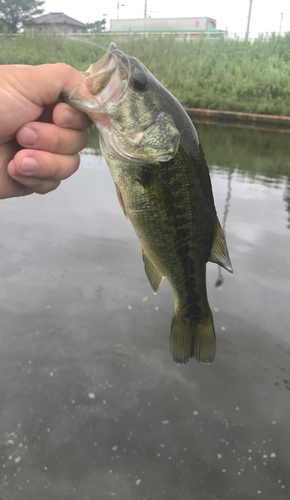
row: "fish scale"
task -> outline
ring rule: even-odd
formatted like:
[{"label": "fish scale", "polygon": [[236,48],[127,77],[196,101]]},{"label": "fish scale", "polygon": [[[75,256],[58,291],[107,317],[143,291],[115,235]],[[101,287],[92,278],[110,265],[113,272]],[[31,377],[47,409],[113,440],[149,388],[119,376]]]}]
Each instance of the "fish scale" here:
[{"label": "fish scale", "polygon": [[144,267],[153,292],[157,293],[164,277],[169,280],[175,299],[175,308],[172,320],[170,336],[170,347],[173,359],[178,363],[185,363],[191,358],[207,363],[215,359],[216,341],[212,315],[208,302],[206,288],[206,261],[216,262],[232,273],[231,265],[223,232],[216,213],[208,168],[195,128],[181,105],[138,60],[121,52],[112,42],[105,56],[86,71],[87,83],[62,94],[61,98],[73,106],[87,113],[99,129],[101,150],[106,160],[115,183],[119,201],[126,217],[132,224],[142,246]]}]

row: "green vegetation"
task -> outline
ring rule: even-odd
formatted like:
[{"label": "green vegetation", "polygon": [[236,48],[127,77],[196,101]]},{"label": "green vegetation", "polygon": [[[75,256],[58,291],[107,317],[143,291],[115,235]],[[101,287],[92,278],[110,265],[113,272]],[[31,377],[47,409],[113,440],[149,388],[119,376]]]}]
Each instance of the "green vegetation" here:
[{"label": "green vegetation", "polygon": [[[209,40],[203,39],[196,39],[189,41],[178,41],[167,38],[151,38],[127,37],[115,39],[120,49],[142,61],[161,83],[171,91],[184,106],[190,107],[285,115],[290,116],[290,32],[283,37],[273,35],[270,39],[260,38],[253,42],[230,39]],[[0,38],[0,64],[18,63],[29,64],[63,61],[80,70],[85,70],[93,62],[97,61],[103,54],[112,38],[107,35],[92,37],[80,40],[71,40],[59,37],[24,34],[15,38],[4,36]]]},{"label": "green vegetation", "polygon": [[0,32],[7,30],[13,33],[17,33],[23,26],[31,24],[33,21],[33,16],[41,14],[45,10],[41,7],[45,0],[0,0]]}]

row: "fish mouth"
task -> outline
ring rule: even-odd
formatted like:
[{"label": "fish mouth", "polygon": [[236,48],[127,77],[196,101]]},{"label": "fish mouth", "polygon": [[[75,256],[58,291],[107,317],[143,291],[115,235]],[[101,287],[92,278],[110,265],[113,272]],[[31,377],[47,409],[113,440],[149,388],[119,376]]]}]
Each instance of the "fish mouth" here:
[{"label": "fish mouth", "polygon": [[107,102],[117,101],[120,100],[126,91],[128,84],[128,77],[130,69],[130,63],[128,57],[121,51],[120,51],[115,43],[111,42],[106,53],[98,62],[94,63],[83,73],[86,77],[84,84],[79,85],[68,91],[61,94],[60,99],[76,108],[85,112],[95,121],[91,113],[106,113],[104,106]]}]

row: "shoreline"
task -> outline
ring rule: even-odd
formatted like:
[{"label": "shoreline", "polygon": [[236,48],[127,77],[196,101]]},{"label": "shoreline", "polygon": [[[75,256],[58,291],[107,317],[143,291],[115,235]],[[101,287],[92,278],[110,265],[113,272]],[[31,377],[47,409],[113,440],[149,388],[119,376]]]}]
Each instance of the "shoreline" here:
[{"label": "shoreline", "polygon": [[190,108],[184,107],[185,110],[191,119],[205,123],[236,126],[239,127],[256,128],[268,130],[272,129],[273,130],[290,132],[290,117],[277,115],[269,115],[230,111],[223,111],[195,108]]}]

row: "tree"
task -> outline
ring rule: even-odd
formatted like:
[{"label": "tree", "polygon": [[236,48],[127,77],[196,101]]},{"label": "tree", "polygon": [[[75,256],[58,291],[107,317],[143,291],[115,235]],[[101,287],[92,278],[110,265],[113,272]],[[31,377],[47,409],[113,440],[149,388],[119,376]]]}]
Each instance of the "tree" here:
[{"label": "tree", "polygon": [[13,33],[17,33],[18,30],[24,26],[33,23],[33,18],[32,16],[41,14],[44,9],[40,7],[44,4],[44,0],[0,0],[0,27],[1,31],[5,29]]},{"label": "tree", "polygon": [[90,33],[99,33],[104,31],[106,27],[106,19],[104,18],[100,21],[96,21],[93,23],[87,23],[87,31]]}]

